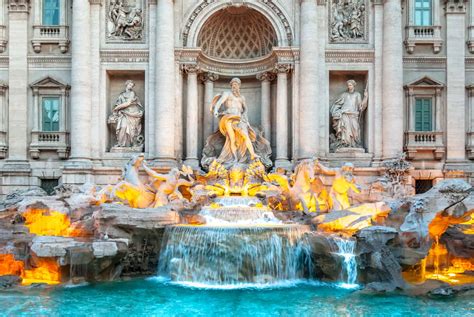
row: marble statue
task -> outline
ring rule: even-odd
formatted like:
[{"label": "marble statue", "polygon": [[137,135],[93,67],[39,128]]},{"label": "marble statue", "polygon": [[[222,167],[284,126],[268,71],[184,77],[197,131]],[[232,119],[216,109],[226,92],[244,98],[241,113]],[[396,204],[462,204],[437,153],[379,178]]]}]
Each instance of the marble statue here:
[{"label": "marble statue", "polygon": [[[184,201],[185,199],[181,192],[179,190],[181,186],[190,187],[194,185],[194,180],[192,176],[192,169],[189,173],[189,167],[183,165],[182,172],[177,168],[173,168],[166,174],[161,174],[156,172],[147,166],[145,162],[141,165],[152,181],[152,186],[155,190],[155,198],[151,207],[155,208],[167,205],[173,201]],[[180,177],[184,175],[187,179]]]},{"label": "marble statue", "polygon": [[142,121],[144,113],[143,106],[142,106],[138,97],[133,89],[135,85],[133,81],[129,80],[125,84],[125,90],[118,97],[114,107],[113,112],[108,119],[108,123],[114,128],[117,142],[114,148],[126,148],[132,151],[141,151],[143,142],[142,129]]},{"label": "marble statue", "polygon": [[345,163],[336,173],[330,192],[331,199],[333,204],[333,210],[345,210],[351,207],[348,194],[351,191],[355,193],[360,193],[360,188],[355,184],[355,180],[353,175],[354,167],[353,163]]},{"label": "marble statue", "polygon": [[224,92],[215,96],[212,101],[210,110],[219,120],[219,130],[208,137],[203,153],[203,158],[201,162],[204,168],[208,168],[212,161],[216,159],[221,163],[227,166],[240,163],[244,164],[248,164],[255,160],[260,160],[267,167],[271,166],[270,156],[271,150],[269,142],[263,137],[261,132],[251,126],[248,120],[247,113],[247,105],[244,96],[241,95],[240,90],[241,82],[239,78],[235,78],[230,81],[231,88],[231,92]]},{"label": "marble statue", "polygon": [[335,133],[335,139],[330,146],[335,149],[346,148],[362,148],[361,131],[361,123],[360,123],[363,112],[366,110],[368,102],[368,92],[366,87],[363,99],[359,92],[355,91],[356,82],[350,79],[347,83],[347,91],[342,93],[336,100],[331,107],[330,111],[332,119],[332,123]]},{"label": "marble statue", "polygon": [[143,23],[142,10],[137,6],[127,5],[125,1],[121,0],[111,0],[109,4],[108,18],[109,22],[109,30],[108,37],[110,38],[128,40],[141,40],[143,37]]},{"label": "marble statue", "polygon": [[333,0],[331,7],[330,30],[330,40],[333,42],[351,42],[363,40],[365,39],[365,21],[366,17],[365,0]]}]

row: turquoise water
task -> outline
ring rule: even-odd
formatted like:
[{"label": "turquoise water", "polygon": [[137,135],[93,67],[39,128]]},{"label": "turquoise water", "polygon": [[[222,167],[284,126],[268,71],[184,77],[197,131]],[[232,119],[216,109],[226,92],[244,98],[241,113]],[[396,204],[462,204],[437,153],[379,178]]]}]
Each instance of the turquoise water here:
[{"label": "turquoise water", "polygon": [[304,284],[286,288],[262,289],[206,290],[167,284],[155,279],[105,283],[68,288],[61,287],[50,289],[30,289],[0,292],[0,316],[7,316],[145,316],[267,316],[437,316],[474,316],[474,297],[466,295],[447,300],[435,300],[422,297],[417,298],[394,295],[365,295],[353,290],[347,290],[326,285]]}]

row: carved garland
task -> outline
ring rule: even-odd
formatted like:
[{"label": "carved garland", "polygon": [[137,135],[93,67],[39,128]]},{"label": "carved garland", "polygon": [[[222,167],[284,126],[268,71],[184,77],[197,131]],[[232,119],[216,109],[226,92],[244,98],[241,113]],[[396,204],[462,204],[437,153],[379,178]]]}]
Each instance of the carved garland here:
[{"label": "carved garland", "polygon": [[[261,0],[264,4],[268,6],[279,18],[285,29],[288,41],[289,46],[293,45],[292,44],[293,37],[289,21],[283,13],[281,9],[271,0]],[[183,31],[182,38],[183,36],[183,46],[186,47],[190,29],[198,15],[203,11],[206,7],[215,2],[215,0],[204,0],[201,4],[194,9],[187,22]]]}]

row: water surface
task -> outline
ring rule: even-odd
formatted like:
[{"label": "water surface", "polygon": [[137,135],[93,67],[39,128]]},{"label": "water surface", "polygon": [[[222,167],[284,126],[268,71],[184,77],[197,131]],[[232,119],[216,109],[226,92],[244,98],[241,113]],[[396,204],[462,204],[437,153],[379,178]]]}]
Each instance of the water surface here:
[{"label": "water surface", "polygon": [[302,283],[285,287],[265,289],[233,289],[225,290],[199,289],[174,285],[155,279],[140,279],[129,281],[104,283],[75,287],[58,287],[50,289],[32,289],[0,291],[0,316],[9,316],[133,316],[250,316],[254,317],[265,316],[434,316],[464,317],[474,316],[474,297],[466,295],[450,299],[435,300],[424,297],[410,297],[398,295],[370,295],[333,286],[314,283]]}]

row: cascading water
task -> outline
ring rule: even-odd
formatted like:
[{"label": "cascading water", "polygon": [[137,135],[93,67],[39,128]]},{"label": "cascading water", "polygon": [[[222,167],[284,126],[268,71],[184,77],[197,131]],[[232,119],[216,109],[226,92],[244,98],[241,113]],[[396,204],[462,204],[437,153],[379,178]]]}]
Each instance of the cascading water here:
[{"label": "cascading water", "polygon": [[354,253],[356,244],[355,240],[341,237],[334,237],[333,240],[337,246],[338,250],[333,254],[343,257],[343,263],[341,273],[341,279],[346,286],[351,287],[356,286],[357,276],[357,265],[356,258]]},{"label": "cascading water", "polygon": [[185,284],[204,285],[210,287],[215,286],[266,285],[311,278],[312,267],[310,243],[305,235],[309,231],[309,227],[298,225],[260,225],[258,226],[174,226],[166,229],[159,263],[159,275],[170,279],[175,282]]}]

